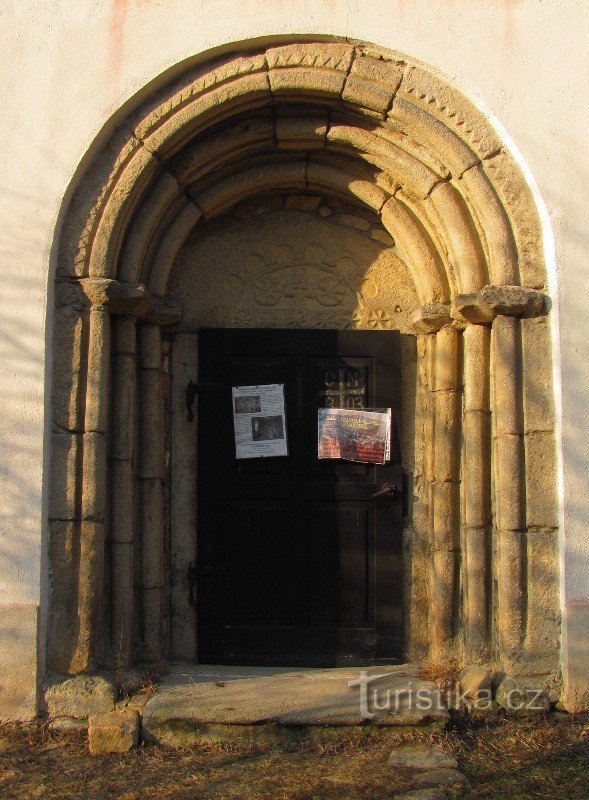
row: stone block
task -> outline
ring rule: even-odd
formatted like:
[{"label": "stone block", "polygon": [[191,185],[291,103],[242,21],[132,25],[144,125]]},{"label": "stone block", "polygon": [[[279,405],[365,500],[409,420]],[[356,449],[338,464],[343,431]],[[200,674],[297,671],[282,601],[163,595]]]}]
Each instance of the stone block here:
[{"label": "stone block", "polygon": [[48,621],[47,654],[47,663],[50,669],[58,673],[68,672],[75,647],[77,631],[77,596],[79,557],[79,542],[80,532],[79,523],[55,521],[50,524],[49,556],[50,610]]},{"label": "stone block", "polygon": [[518,259],[513,232],[507,213],[482,165],[478,164],[461,175],[460,182],[462,196],[467,197],[471,208],[484,209],[484,219],[480,220],[486,242],[487,252],[486,258],[489,268],[490,279],[492,283],[500,285],[512,285],[518,283]]},{"label": "stone block", "polygon": [[444,81],[429,70],[417,65],[411,65],[407,70],[402,84],[399,90],[407,99],[423,108],[465,139],[481,160],[501,149],[502,143],[497,134],[481,112],[465,97]]},{"label": "stone block", "polygon": [[495,701],[503,708],[514,713],[536,713],[540,711],[546,711],[550,709],[549,682],[546,678],[533,676],[513,677],[508,676],[503,679],[497,689]]},{"label": "stone block", "polygon": [[589,711],[589,659],[587,659],[587,641],[589,641],[589,602],[574,602],[568,601],[565,607],[563,623],[563,652],[564,656],[563,667],[564,690],[563,703],[567,710],[576,712]]},{"label": "stone block", "polygon": [[368,56],[356,55],[345,84],[342,96],[346,102],[384,114],[390,107],[394,95],[402,79],[405,66],[404,62],[387,62]]},{"label": "stone block", "polygon": [[[420,275],[417,287],[418,295],[421,303],[438,305],[448,301],[449,293],[447,278],[441,272],[438,254],[428,237],[424,236],[421,228],[413,213],[406,204],[401,201],[405,199],[400,192],[397,197],[390,197],[381,210],[381,221],[386,230],[393,236],[405,255],[408,266],[413,275]],[[447,308],[447,317],[444,322],[439,323],[431,330],[418,325],[415,329],[415,333],[432,333],[452,321]],[[416,323],[421,322],[417,318]]]},{"label": "stone block", "polygon": [[306,178],[311,187],[315,186],[332,190],[344,195],[351,194],[374,210],[379,211],[389,198],[387,193],[372,181],[361,179],[351,173],[342,172],[341,168],[337,168],[311,160],[308,164],[306,172]]},{"label": "stone block", "polygon": [[288,117],[278,115],[275,124],[276,140],[281,148],[296,149],[307,149],[310,145],[314,148],[324,145],[327,132],[327,116],[317,116],[313,115],[298,117]]},{"label": "stone block", "polygon": [[132,661],[132,648],[133,608],[133,543],[118,543],[112,542],[111,547],[111,572],[112,576],[111,589],[112,604],[110,645],[116,667],[121,670],[129,667]]},{"label": "stone block", "polygon": [[77,675],[73,677],[58,677],[50,678],[44,686],[44,695],[48,714],[51,718],[66,717],[77,719],[84,719],[92,715],[105,713],[113,710],[117,696],[117,690],[113,681],[109,677],[98,675]]},{"label": "stone block", "polygon": [[443,181],[436,184],[430,193],[428,206],[434,213],[438,227],[437,235],[443,249],[447,251],[449,261],[453,265],[458,291],[466,293],[477,291],[486,279],[486,266],[478,233],[467,204],[458,190],[451,182]]},{"label": "stone block", "polygon": [[319,206],[322,199],[320,196],[306,195],[291,195],[286,197],[285,202],[285,207],[288,209],[296,209],[310,211],[316,210]]},{"label": "stone block", "polygon": [[560,574],[558,530],[527,530],[527,647],[541,659],[549,658],[551,662],[543,667],[547,672],[551,669],[553,661],[559,652],[560,626],[561,619],[559,591],[560,587]]},{"label": "stone block", "polygon": [[553,432],[534,432],[527,434],[524,438],[526,473],[525,477],[526,497],[526,521],[528,527],[553,528],[558,527],[558,503],[556,489],[557,479],[556,445]]},{"label": "stone block", "polygon": [[522,339],[524,427],[525,432],[549,431],[554,429],[554,400],[553,391],[551,330],[546,317],[540,317],[536,319],[522,319],[521,324]]},{"label": "stone block", "polygon": [[434,455],[434,471],[436,481],[452,481],[457,479],[460,460],[460,447],[458,439],[459,405],[459,397],[457,392],[451,391],[434,392],[433,401],[435,418],[433,447]]},{"label": "stone block", "polygon": [[457,564],[456,554],[453,550],[444,549],[433,551],[433,565],[431,569],[430,597],[435,597],[435,603],[430,604],[430,656],[434,661],[443,658],[452,639],[452,625],[454,606],[454,595]]},{"label": "stone block", "polygon": [[140,345],[140,353],[141,351],[140,361],[142,369],[146,369],[160,370],[162,362],[161,347],[161,331],[159,325],[153,324],[142,324],[139,329]]},{"label": "stone block", "polygon": [[81,439],[80,435],[61,432],[53,432],[51,438],[51,459],[49,493],[49,515],[51,519],[70,520],[76,517],[78,479],[81,463],[80,445]]},{"label": "stone block", "polygon": [[162,641],[163,631],[162,616],[163,604],[162,589],[158,587],[142,589],[142,598],[143,626],[142,630],[143,660],[149,663],[156,663],[160,661],[162,650]]},{"label": "stone block", "polygon": [[486,303],[479,292],[474,292],[467,294],[460,294],[455,297],[452,303],[451,312],[452,317],[477,325],[483,325],[491,323],[496,316],[491,309]]},{"label": "stone block", "polygon": [[475,528],[482,527],[488,524],[491,512],[490,503],[491,484],[490,479],[490,455],[491,447],[490,414],[478,411],[467,411],[464,415],[463,424],[464,458],[462,483],[464,506],[464,520],[467,528]]},{"label": "stone block", "polygon": [[114,321],[112,334],[113,338],[113,348],[115,353],[134,355],[136,350],[136,322],[134,318],[121,316],[116,318]]},{"label": "stone block", "polygon": [[525,514],[523,460],[523,446],[522,437],[506,435],[497,437],[494,441],[494,457],[495,461],[494,470],[494,489],[497,525],[500,530],[520,530],[524,528]]},{"label": "stone block", "polygon": [[459,382],[458,371],[459,349],[461,341],[461,334],[449,325],[441,329],[436,335],[435,363],[434,372],[434,391],[453,390],[457,389]]},{"label": "stone block", "polygon": [[86,383],[86,399],[84,425],[86,431],[105,433],[107,428],[109,380],[110,376],[110,314],[102,308],[94,307],[90,310],[89,323],[88,368]]},{"label": "stone block", "polygon": [[152,369],[141,371],[140,377],[141,385],[141,432],[142,438],[140,474],[142,478],[162,478],[164,473],[163,430],[163,415],[162,376],[160,372]]},{"label": "stone block", "polygon": [[514,317],[537,317],[547,313],[548,303],[546,296],[540,291],[523,286],[504,286],[486,285],[480,292],[481,301],[487,305],[495,315],[504,315]]},{"label": "stone block", "polygon": [[329,96],[334,97],[341,95],[345,79],[345,75],[340,72],[300,67],[296,68],[287,68],[271,70],[269,74],[270,85],[273,95],[281,98],[300,94],[304,92],[307,97],[315,95],[321,97]]},{"label": "stone block", "polygon": [[0,608],[0,719],[7,721],[27,721],[34,718],[38,710],[38,607],[32,604],[1,603]]},{"label": "stone block", "polygon": [[[202,78],[197,92],[198,79],[190,88],[181,89],[168,101],[160,95],[156,100],[150,113],[142,113],[143,119],[139,120],[135,129],[135,135],[144,140],[145,147],[162,159],[175,152],[200,130],[204,129],[231,111],[235,113],[263,105],[270,102],[271,96],[267,73],[253,71],[259,68],[264,69],[262,56],[255,56],[250,59],[242,59],[242,64],[252,72],[218,82],[218,70]],[[199,120],[199,128],[195,129],[195,119]],[[189,102],[185,101],[192,94],[194,98]]]},{"label": "stone block", "polygon": [[143,586],[147,588],[161,587],[163,582],[163,492],[161,480],[158,478],[142,480],[142,560]]},{"label": "stone block", "polygon": [[475,411],[488,412],[490,405],[490,374],[489,370],[490,348],[490,341],[491,333],[489,328],[477,325],[468,325],[463,333],[464,361],[464,412]]},{"label": "stone block", "polygon": [[496,564],[497,586],[497,623],[500,647],[508,653],[518,650],[521,646],[523,637],[524,603],[524,584],[523,563],[525,543],[525,533],[521,531],[498,531],[497,536],[497,553]]},{"label": "stone block", "polygon": [[240,221],[248,220],[265,214],[273,210],[282,206],[282,198],[278,196],[266,196],[263,197],[248,199],[241,202],[235,207],[234,212],[235,217]]},{"label": "stone block", "polygon": [[131,461],[111,461],[111,528],[110,532],[113,542],[132,542],[134,533],[133,514],[134,477]]},{"label": "stone block", "polygon": [[481,693],[485,693],[485,696],[491,697],[493,673],[490,669],[484,666],[474,665],[469,665],[464,667],[460,674],[459,681],[461,691],[468,699],[477,700],[481,697]]},{"label": "stone block", "polygon": [[[189,187],[189,193],[194,196],[195,202],[203,211],[206,219],[230,210],[236,203],[244,199],[253,193],[282,187],[308,189],[305,178],[306,162],[301,160],[296,162],[284,161],[274,163],[257,165],[232,174],[228,177],[219,181],[210,188]],[[166,287],[162,284],[159,291],[163,294]]]},{"label": "stone block", "polygon": [[82,441],[83,453],[82,478],[82,515],[85,520],[104,521],[105,507],[106,459],[106,444],[104,434],[91,432],[84,434]]},{"label": "stone block", "polygon": [[395,241],[391,235],[387,232],[383,230],[376,229],[371,232],[371,238],[376,241],[380,242],[388,247],[395,247]]},{"label": "stone block", "polygon": [[134,420],[136,388],[135,383],[136,378],[135,357],[129,354],[117,353],[113,358],[113,371],[114,383],[112,397],[112,417],[111,456],[115,459],[132,459],[133,453]]},{"label": "stone block", "polygon": [[105,532],[103,523],[86,521],[80,524],[80,553],[76,615],[75,620],[75,650],[70,663],[68,671],[72,673],[91,672],[96,668],[99,634],[100,636],[102,605],[102,587],[104,563],[104,548]]},{"label": "stone block", "polygon": [[405,81],[403,81],[394,100],[392,109],[387,118],[393,124],[399,126],[417,140],[436,153],[444,168],[454,175],[460,175],[477,163],[478,158],[463,138],[442,121],[435,118],[430,112],[430,107],[426,109],[414,103],[414,95],[408,96],[405,89]]},{"label": "stone block", "polygon": [[489,594],[490,548],[490,534],[486,528],[470,528],[465,531],[463,537],[464,625],[465,650],[467,659],[479,659],[484,656],[488,641],[489,618]]},{"label": "stone block", "polygon": [[85,398],[83,377],[81,373],[83,358],[83,332],[86,322],[84,314],[76,307],[56,307],[53,334],[53,350],[52,411],[54,423],[63,430],[80,430],[83,425],[83,406]]},{"label": "stone block", "polygon": [[393,750],[387,762],[390,766],[404,768],[419,770],[429,770],[441,768],[447,768],[452,769],[457,768],[458,764],[454,755],[439,748],[423,745],[415,745],[410,744],[399,746]]},{"label": "stone block", "polygon": [[458,496],[459,492],[457,484],[445,482],[435,482],[433,486],[433,545],[436,550],[453,550],[457,545],[458,539],[459,519]]},{"label": "stone block", "polygon": [[137,746],[139,741],[140,719],[138,711],[128,709],[120,711],[115,711],[90,716],[88,722],[88,729],[89,751],[94,756],[112,753],[121,753],[126,752]]},{"label": "stone block", "polygon": [[411,315],[409,323],[416,333],[429,334],[436,333],[442,328],[451,322],[450,312],[447,306],[439,303],[428,304],[418,307]]},{"label": "stone block", "polygon": [[493,324],[491,333],[493,388],[494,429],[496,435],[510,434],[517,435],[523,433],[522,383],[519,321],[513,318],[502,316],[498,316]]},{"label": "stone block", "polygon": [[521,282],[524,286],[540,289],[546,285],[546,269],[543,250],[544,239],[536,205],[533,196],[521,170],[511,155],[505,148],[501,147],[493,157],[484,160],[483,167],[503,204],[509,218],[517,246],[519,274]]},{"label": "stone block", "polygon": [[346,225],[350,227],[365,231],[369,230],[371,226],[368,220],[359,216],[348,214],[338,214],[334,217],[334,221],[340,224]]},{"label": "stone block", "polygon": [[83,732],[87,730],[88,724],[86,720],[78,719],[70,717],[59,717],[48,722],[47,728],[51,733],[61,734],[73,732]]}]

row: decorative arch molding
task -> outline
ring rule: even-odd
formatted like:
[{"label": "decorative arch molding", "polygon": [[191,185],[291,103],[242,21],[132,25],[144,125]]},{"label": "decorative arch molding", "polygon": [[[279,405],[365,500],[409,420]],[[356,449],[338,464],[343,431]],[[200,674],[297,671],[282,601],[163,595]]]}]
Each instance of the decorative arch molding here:
[{"label": "decorative arch molding", "polygon": [[[156,661],[164,656],[163,586],[163,433],[161,383],[161,327],[177,321],[179,312],[165,301],[169,275],[181,247],[196,226],[226,212],[239,201],[275,189],[319,192],[373,209],[394,240],[411,273],[421,305],[413,317],[420,358],[420,401],[424,409],[422,481],[413,522],[415,540],[427,555],[429,608],[425,620],[408,631],[408,649],[424,658],[455,654],[464,661],[498,660],[505,669],[538,671],[538,664],[557,663],[554,565],[548,557],[556,540],[554,440],[546,283],[541,227],[532,194],[519,167],[481,111],[431,70],[397,53],[362,44],[307,41],[223,58],[191,70],[128,116],[93,161],[72,198],[61,236],[56,283],[53,406],[53,451],[50,501],[52,593],[49,632],[49,667],[60,673],[77,673],[97,668],[103,591],[108,591],[111,611],[110,648],[114,665],[125,668],[133,661],[134,573],[140,572],[141,659]],[[105,537],[111,554],[104,582]]]}]

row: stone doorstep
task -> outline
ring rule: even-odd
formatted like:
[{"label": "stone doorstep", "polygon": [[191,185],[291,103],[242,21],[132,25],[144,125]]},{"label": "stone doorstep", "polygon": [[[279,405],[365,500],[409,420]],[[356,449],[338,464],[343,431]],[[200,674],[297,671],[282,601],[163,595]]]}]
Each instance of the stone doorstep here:
[{"label": "stone doorstep", "polygon": [[[433,721],[443,723],[449,718],[445,706],[439,707],[439,692],[435,684],[418,679],[415,665],[397,665],[386,667],[320,669],[252,668],[185,664],[175,664],[158,687],[154,696],[148,702],[143,713],[143,734],[145,739],[165,744],[189,743],[206,739],[232,738],[281,739],[307,735],[314,729],[365,728],[367,724],[381,730],[395,726],[418,725]],[[362,712],[359,686],[348,686],[349,681],[357,681],[362,669],[368,678],[370,691],[377,691],[378,708],[372,709],[372,698],[368,706],[371,715],[368,719]],[[430,711],[422,710],[424,697],[429,695],[434,706]],[[400,699],[396,706],[387,708],[387,696]]]}]

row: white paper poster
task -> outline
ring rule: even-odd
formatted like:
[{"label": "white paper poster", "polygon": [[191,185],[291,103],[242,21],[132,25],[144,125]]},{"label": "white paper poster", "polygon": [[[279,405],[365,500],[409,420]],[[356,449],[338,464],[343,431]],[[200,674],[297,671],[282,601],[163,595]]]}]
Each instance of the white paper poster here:
[{"label": "white paper poster", "polygon": [[285,413],[284,384],[270,384],[268,385],[244,386],[232,387],[232,393],[236,455],[236,459],[284,456],[288,455],[287,435]]}]

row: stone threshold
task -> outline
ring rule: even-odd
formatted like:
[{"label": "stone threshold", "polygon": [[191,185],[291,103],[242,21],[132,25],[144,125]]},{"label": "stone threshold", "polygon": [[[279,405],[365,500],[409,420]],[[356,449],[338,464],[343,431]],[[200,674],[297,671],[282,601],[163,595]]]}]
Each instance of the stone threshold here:
[{"label": "stone threshold", "polygon": [[399,726],[447,722],[448,712],[439,690],[434,683],[418,679],[418,666],[409,664],[385,666],[333,668],[335,669],[243,667],[174,663],[145,707],[143,715],[143,736],[146,740],[169,745],[192,744],[200,741],[241,739],[271,742],[294,738],[327,738],[340,734],[345,726],[347,736],[355,729],[364,732],[369,725],[379,737]]}]

